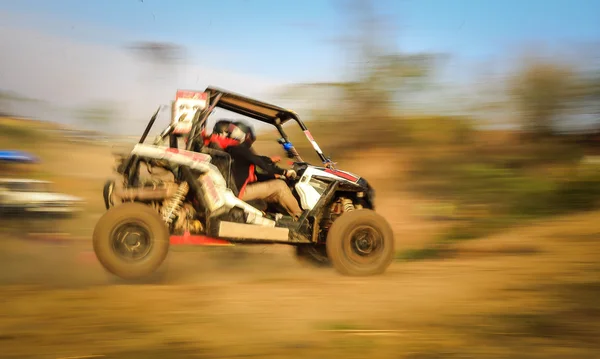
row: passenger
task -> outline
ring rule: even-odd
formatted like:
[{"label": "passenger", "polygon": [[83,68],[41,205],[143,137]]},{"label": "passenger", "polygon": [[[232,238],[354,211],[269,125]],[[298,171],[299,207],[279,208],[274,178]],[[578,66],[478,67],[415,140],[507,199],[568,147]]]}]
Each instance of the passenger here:
[{"label": "passenger", "polygon": [[238,145],[240,142],[230,137],[229,129],[233,122],[229,120],[222,120],[217,122],[213,128],[213,133],[205,137],[204,144],[207,147],[219,150],[224,150],[228,147],[234,145]]}]

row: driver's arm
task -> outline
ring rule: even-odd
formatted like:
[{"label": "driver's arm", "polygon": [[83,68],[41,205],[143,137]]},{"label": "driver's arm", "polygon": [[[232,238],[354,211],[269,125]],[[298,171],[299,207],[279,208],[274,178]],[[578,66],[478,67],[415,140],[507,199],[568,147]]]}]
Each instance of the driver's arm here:
[{"label": "driver's arm", "polygon": [[[280,177],[280,176],[267,173],[264,172],[261,167],[256,167],[256,174],[261,176],[263,179],[261,180],[275,179]],[[277,168],[278,168],[275,161],[271,158],[267,156],[258,156],[265,161],[265,163],[273,169],[272,173],[273,173],[277,172]]]},{"label": "driver's arm", "polygon": [[231,147],[229,148],[229,152],[232,157],[238,157],[244,158],[248,161],[253,164],[259,169],[266,175],[276,177],[276,175],[285,176],[286,171],[273,163],[267,161],[261,156],[254,154],[251,149],[246,146],[242,145]]}]

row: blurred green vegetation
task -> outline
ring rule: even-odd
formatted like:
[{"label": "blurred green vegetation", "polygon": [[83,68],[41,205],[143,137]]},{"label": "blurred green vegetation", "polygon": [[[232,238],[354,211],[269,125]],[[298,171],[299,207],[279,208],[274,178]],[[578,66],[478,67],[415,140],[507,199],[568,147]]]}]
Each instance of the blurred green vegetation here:
[{"label": "blurred green vegetation", "polygon": [[[516,60],[517,65],[501,85],[503,93],[481,101],[476,107],[504,109],[506,114],[504,123],[516,125],[512,130],[483,130],[477,117],[446,115],[414,115],[403,111],[404,95],[432,86],[436,71],[445,56],[437,54],[404,54],[393,45],[393,39],[386,38],[385,27],[365,2],[350,8],[357,33],[353,40],[354,60],[344,82],[304,84],[287,87],[283,93],[291,98],[308,97],[313,105],[325,98],[330,99],[309,111],[311,133],[322,143],[327,155],[338,161],[372,148],[389,149],[391,153],[399,153],[407,159],[389,172],[391,177],[402,174],[405,180],[398,181],[398,190],[409,189],[425,198],[452,204],[456,222],[438,238],[443,243],[483,237],[531,220],[574,212],[596,209],[600,203],[600,166],[581,165],[587,155],[596,153],[595,135],[600,139],[600,106],[600,77],[597,71],[553,57],[524,56]],[[437,256],[441,253],[439,248],[427,249],[400,255],[403,259]],[[577,134],[568,131],[578,128],[573,119],[584,113],[595,120]],[[290,132],[302,154],[312,152],[305,140],[300,140],[301,132]]]},{"label": "blurred green vegetation", "polygon": [[114,124],[119,122],[122,116],[119,104],[113,101],[96,101],[80,107],[75,110],[74,115],[77,118],[81,121],[82,126],[102,131],[105,131],[111,128]]},{"label": "blurred green vegetation", "polygon": [[[497,232],[516,224],[522,224],[526,221],[544,217],[596,209],[600,201],[600,168],[592,165],[583,166],[582,161],[589,146],[555,137],[536,141],[505,140],[497,146],[481,141],[486,136],[493,136],[488,132],[474,131],[461,139],[462,145],[448,146],[448,139],[436,145],[444,150],[424,149],[413,154],[409,188],[425,196],[454,203],[463,214],[463,220],[445,233],[442,239],[447,241],[478,238]],[[457,138],[457,131],[446,131],[449,138]],[[469,208],[477,208],[478,212],[472,216],[469,212]]]},{"label": "blurred green vegetation", "polygon": [[[440,238],[443,242],[479,238],[534,219],[580,211],[595,210],[600,202],[600,167],[581,165],[584,157],[595,150],[594,142],[579,141],[584,137],[559,133],[548,125],[549,118],[564,110],[557,104],[550,115],[546,112],[525,111],[520,120],[528,125],[517,131],[485,131],[476,127],[477,119],[453,116],[396,116],[386,130],[376,125],[379,120],[368,115],[347,119],[333,114],[317,119],[318,126],[312,125],[311,131],[315,137],[325,140],[327,153],[337,160],[343,160],[348,155],[372,148],[398,148],[409,159],[410,167],[397,169],[408,173],[409,182],[398,183],[399,188],[408,188],[424,197],[454,204],[461,220],[445,232]],[[518,100],[521,105],[527,98],[536,98],[532,108],[545,106],[543,102],[564,101],[562,93],[534,95],[527,92],[544,92],[548,86],[528,86],[522,83],[518,85],[528,88]],[[291,136],[298,139],[297,143],[302,153],[310,153],[309,145],[299,139],[300,132]],[[409,254],[408,257],[437,254],[438,250],[425,249],[423,253]],[[535,77],[525,77],[523,82],[544,82]],[[471,208],[477,208],[476,214],[471,213]],[[549,76],[556,77],[555,73],[549,71]]]}]

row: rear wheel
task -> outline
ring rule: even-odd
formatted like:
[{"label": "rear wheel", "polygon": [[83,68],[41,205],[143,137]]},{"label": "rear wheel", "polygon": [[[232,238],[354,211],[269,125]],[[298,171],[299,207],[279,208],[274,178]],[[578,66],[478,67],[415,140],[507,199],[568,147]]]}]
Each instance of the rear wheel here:
[{"label": "rear wheel", "polygon": [[332,224],[327,237],[327,253],[335,269],[342,274],[352,276],[365,276],[381,274],[387,269],[393,260],[394,252],[394,241],[393,232],[387,221],[380,215],[370,209],[361,209],[345,213]]},{"label": "rear wheel", "polygon": [[328,257],[325,245],[319,244],[308,244],[304,245],[299,245],[294,248],[295,254],[296,259],[302,263],[315,267],[330,267],[331,263]]},{"label": "rear wheel", "polygon": [[101,264],[111,273],[125,279],[139,279],[148,276],[157,270],[167,256],[169,247],[169,233],[168,229],[156,211],[150,207],[139,203],[127,203],[108,210],[100,219],[96,225],[93,236],[93,244],[96,255]]}]

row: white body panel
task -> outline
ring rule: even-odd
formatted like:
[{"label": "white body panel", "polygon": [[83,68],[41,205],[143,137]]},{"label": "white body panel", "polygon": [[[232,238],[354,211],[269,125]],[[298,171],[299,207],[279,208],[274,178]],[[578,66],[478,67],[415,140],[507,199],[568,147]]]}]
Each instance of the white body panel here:
[{"label": "white body panel", "polygon": [[[262,212],[236,197],[231,190],[227,188],[226,182],[218,169],[210,163],[211,159],[210,155],[177,149],[143,144],[137,144],[131,153],[139,156],[164,160],[177,164],[189,167],[205,174],[198,179],[204,189],[206,202],[212,215],[218,215],[236,207],[243,209],[247,215],[247,222],[270,227],[275,227],[275,221],[265,218]],[[316,176],[333,179],[339,181],[356,184],[360,178],[348,172],[309,166],[295,187],[301,201],[302,210],[312,210],[318,202],[324,192],[324,187],[319,185],[313,177]]]},{"label": "white body panel", "polygon": [[266,240],[281,242],[289,242],[289,228],[281,228],[277,227],[273,228],[264,227],[260,228],[249,224],[235,223],[233,222],[221,221],[219,225],[219,237],[222,238],[245,239]]},{"label": "white body panel", "polygon": [[[300,198],[302,210],[312,210],[322,196],[322,191],[320,192],[316,184],[311,184],[311,180],[316,176],[327,178],[350,183],[356,183],[361,178],[359,177],[347,172],[336,170],[329,170],[317,167],[309,166],[305,171],[301,178],[295,186],[295,188]],[[338,173],[349,178],[340,177],[334,173]]]},{"label": "white body panel", "polygon": [[303,210],[310,210],[314,208],[321,196],[316,189],[306,182],[300,182],[295,185],[295,188],[300,198],[300,205]]},{"label": "white body panel", "polygon": [[262,212],[246,203],[235,196],[231,190],[227,187],[225,180],[219,171],[214,165],[210,163],[211,159],[210,155],[183,150],[143,144],[137,144],[133,149],[132,153],[138,156],[168,161],[177,164],[189,167],[204,173],[204,174],[199,180],[204,190],[207,205],[212,216],[221,214],[235,207],[241,208],[247,215],[247,222],[264,226],[275,227],[275,221],[269,219],[264,217]]}]

